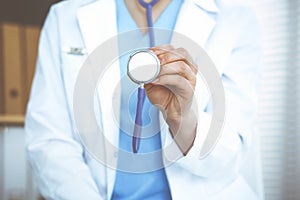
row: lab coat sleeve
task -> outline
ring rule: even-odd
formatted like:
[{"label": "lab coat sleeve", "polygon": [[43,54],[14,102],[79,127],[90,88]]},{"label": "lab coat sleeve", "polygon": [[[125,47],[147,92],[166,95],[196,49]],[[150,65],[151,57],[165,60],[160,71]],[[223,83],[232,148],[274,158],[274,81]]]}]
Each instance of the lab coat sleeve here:
[{"label": "lab coat sleeve", "polygon": [[256,102],[257,90],[259,82],[260,73],[259,72],[260,48],[259,25],[253,13],[249,12],[244,12],[245,19],[238,19],[244,22],[239,29],[240,32],[231,53],[228,63],[225,67],[221,76],[225,92],[226,109],[224,126],[219,140],[211,154],[203,159],[199,159],[200,152],[204,137],[207,133],[211,121],[212,105],[210,101],[205,109],[199,110],[199,118],[196,137],[193,146],[188,153],[176,162],[183,168],[196,175],[203,177],[225,177],[223,175],[235,177],[238,173],[241,164],[251,142],[251,136],[253,131],[256,109]]},{"label": "lab coat sleeve", "polygon": [[39,188],[43,196],[47,199],[81,200],[85,199],[102,200],[88,167],[85,163],[83,157],[83,147],[74,139],[70,116],[65,95],[61,71],[59,48],[59,44],[60,40],[57,19],[55,13],[55,9],[52,8],[45,22],[40,38],[37,66],[33,83],[30,100],[28,106],[25,125],[26,133],[26,143],[29,160],[37,178]]}]

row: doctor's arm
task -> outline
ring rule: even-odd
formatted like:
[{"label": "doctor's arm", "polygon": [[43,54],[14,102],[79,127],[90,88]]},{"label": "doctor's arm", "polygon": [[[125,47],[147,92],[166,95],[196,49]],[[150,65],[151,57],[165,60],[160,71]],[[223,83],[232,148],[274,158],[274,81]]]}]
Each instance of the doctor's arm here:
[{"label": "doctor's arm", "polygon": [[[187,155],[177,161],[180,166],[194,174],[204,177],[221,177],[225,175],[233,177],[237,175],[243,160],[251,143],[251,138],[253,133],[256,108],[256,102],[257,90],[260,76],[259,72],[260,48],[260,40],[258,23],[253,15],[250,14],[245,17],[243,25],[239,28],[240,32],[227,64],[224,68],[221,78],[225,91],[225,103],[226,107],[225,116],[225,120],[220,138],[211,154],[201,160],[199,158],[203,136],[207,134],[211,120],[212,110],[212,102],[209,102],[205,108],[199,111],[199,116],[196,137],[192,147]],[[201,95],[201,90],[197,92]]]},{"label": "doctor's arm", "polygon": [[74,138],[70,114],[68,108],[61,70],[59,51],[59,32],[54,8],[51,10],[45,22],[40,38],[37,66],[33,83],[30,99],[28,106],[25,125],[27,150],[30,162],[37,179],[39,188],[43,196],[47,199],[68,199],[73,200],[90,199],[101,200],[101,197],[87,165],[85,164],[83,156],[83,147]]},{"label": "doctor's arm", "polygon": [[[191,112],[187,112],[187,117],[183,117],[181,122],[187,131],[182,130],[178,133],[182,135],[179,139],[184,138],[182,143],[176,141],[179,149],[184,154],[183,157],[176,161],[178,165],[192,173],[201,177],[221,177],[225,175],[233,177],[237,175],[241,164],[251,142],[251,135],[253,132],[254,121],[256,109],[256,97],[259,74],[260,46],[258,26],[254,16],[246,12],[244,15],[243,23],[238,30],[237,38],[227,63],[221,75],[221,79],[224,87],[226,108],[225,119],[221,135],[213,151],[208,156],[203,159],[199,159],[202,144],[208,131],[211,122],[212,110],[212,102],[209,102],[203,107],[198,110],[198,122],[194,122]],[[179,129],[172,127],[174,124],[170,123],[166,120],[170,129],[170,134],[174,137],[174,133]],[[204,92],[200,91],[196,83],[195,92],[196,95],[200,95]],[[187,76],[185,71],[185,77],[191,84],[193,89],[193,80]],[[195,132],[195,124],[197,125]],[[189,95],[182,95],[185,97]],[[189,69],[188,67],[183,69]]]}]

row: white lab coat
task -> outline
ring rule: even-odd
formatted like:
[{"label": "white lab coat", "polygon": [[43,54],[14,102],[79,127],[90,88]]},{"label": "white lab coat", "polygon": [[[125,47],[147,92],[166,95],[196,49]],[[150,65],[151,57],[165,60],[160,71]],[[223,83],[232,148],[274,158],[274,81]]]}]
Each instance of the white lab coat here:
[{"label": "white lab coat", "polygon": [[[26,118],[26,133],[27,149],[31,164],[36,174],[40,191],[48,199],[91,199],[95,200],[110,199],[113,189],[116,172],[110,168],[106,168],[91,157],[80,142],[77,134],[73,116],[73,94],[75,81],[83,62],[94,49],[109,38],[117,34],[115,0],[74,0],[62,2],[52,6],[41,33],[37,66]],[[165,169],[173,199],[208,199],[253,200],[257,198],[238,171],[250,143],[256,104],[256,86],[259,68],[259,33],[256,20],[252,12],[242,7],[237,7],[224,3],[216,3],[211,0],[185,0],[180,11],[175,28],[177,32],[184,34],[205,48],[217,67],[225,88],[226,98],[226,122],[219,142],[211,154],[203,160],[198,159],[201,145],[210,122],[211,110],[208,105],[208,94],[200,90],[199,115],[199,121],[195,143],[187,155]],[[109,105],[108,99],[99,95],[102,112],[101,119],[106,136],[117,145],[119,130],[114,124],[109,110],[105,111],[105,105]],[[72,47],[82,47],[87,54],[81,55],[68,54],[68,50]],[[167,128],[161,133],[167,142],[172,140]],[[117,77],[119,72],[114,72]],[[117,159],[117,151],[114,158]],[[197,82],[197,86],[202,84]]]}]

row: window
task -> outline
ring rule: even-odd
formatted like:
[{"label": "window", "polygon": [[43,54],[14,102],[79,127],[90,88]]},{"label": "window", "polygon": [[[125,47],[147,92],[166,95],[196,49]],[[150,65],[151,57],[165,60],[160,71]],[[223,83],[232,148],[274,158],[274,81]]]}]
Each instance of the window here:
[{"label": "window", "polygon": [[300,88],[300,15],[300,1],[294,0],[263,0],[259,1],[243,0],[243,2],[251,6],[255,9],[262,28],[263,46],[262,75],[262,85],[258,113],[258,124],[261,141],[264,190],[266,200],[295,200],[300,198],[300,130],[300,113],[299,109],[300,103],[300,98],[299,94]]}]

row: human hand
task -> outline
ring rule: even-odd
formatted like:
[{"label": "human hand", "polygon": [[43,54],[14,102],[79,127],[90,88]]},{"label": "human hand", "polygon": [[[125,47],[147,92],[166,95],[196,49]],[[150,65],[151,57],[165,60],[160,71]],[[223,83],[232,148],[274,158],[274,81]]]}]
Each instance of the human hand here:
[{"label": "human hand", "polygon": [[146,94],[151,103],[156,106],[162,111],[174,138],[177,133],[180,133],[180,141],[176,141],[184,152],[190,147],[195,137],[195,132],[197,121],[192,106],[196,81],[197,66],[196,65],[187,51],[183,48],[176,49],[170,45],[160,46],[150,48],[158,57],[161,63],[161,69],[157,79],[153,82],[145,85]]}]

